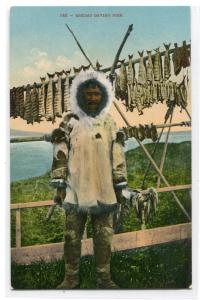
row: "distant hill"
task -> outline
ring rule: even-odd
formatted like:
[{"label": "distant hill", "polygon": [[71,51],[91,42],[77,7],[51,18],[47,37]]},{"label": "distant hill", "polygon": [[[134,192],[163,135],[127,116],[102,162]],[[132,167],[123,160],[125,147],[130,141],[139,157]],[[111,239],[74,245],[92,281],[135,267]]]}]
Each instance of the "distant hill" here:
[{"label": "distant hill", "polygon": [[10,129],[10,137],[20,137],[35,136],[41,136],[45,134],[46,133],[40,132],[36,132],[26,131],[22,131],[14,129]]}]

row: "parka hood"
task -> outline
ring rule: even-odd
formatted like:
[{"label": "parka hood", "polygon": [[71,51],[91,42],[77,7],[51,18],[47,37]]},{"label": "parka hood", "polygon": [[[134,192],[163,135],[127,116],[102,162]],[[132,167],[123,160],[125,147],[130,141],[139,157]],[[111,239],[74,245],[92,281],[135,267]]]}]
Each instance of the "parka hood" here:
[{"label": "parka hood", "polygon": [[[103,116],[109,111],[113,98],[113,93],[112,86],[110,82],[102,72],[92,71],[81,71],[75,78],[72,83],[70,91],[70,100],[71,112],[78,116],[80,120],[81,119],[84,119],[92,123],[93,123],[93,121]],[[100,87],[102,91],[102,100],[98,110],[96,114],[92,116],[91,115],[86,109],[84,109],[81,103],[82,99],[81,94],[82,88],[84,88],[88,81],[96,82]]]}]

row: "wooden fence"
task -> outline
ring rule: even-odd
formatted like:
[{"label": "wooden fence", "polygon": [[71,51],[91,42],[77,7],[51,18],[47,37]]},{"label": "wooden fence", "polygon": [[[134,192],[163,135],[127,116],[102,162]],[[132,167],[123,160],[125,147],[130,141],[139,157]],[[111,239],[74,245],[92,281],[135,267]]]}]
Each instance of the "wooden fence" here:
[{"label": "wooden fence", "polygon": [[[112,245],[112,251],[119,251],[154,245],[164,243],[191,238],[191,223],[184,223],[186,224],[181,224],[156,228],[131,232],[122,233],[114,235]],[[51,261],[57,259],[61,259],[63,254],[63,243],[59,243],[39,245],[29,246],[22,247],[21,242],[21,209],[24,209],[36,207],[41,207],[55,205],[52,200],[46,200],[48,201],[43,201],[11,204],[11,210],[16,210],[16,247],[11,249],[11,258],[13,262],[24,264],[29,264],[33,262],[40,261]],[[87,255],[93,255],[93,244],[92,239],[87,239],[86,231],[82,241],[82,256]],[[178,190],[191,190],[191,184],[188,185],[183,185],[157,188],[157,193],[168,192]],[[144,189],[143,193],[147,192]]]}]

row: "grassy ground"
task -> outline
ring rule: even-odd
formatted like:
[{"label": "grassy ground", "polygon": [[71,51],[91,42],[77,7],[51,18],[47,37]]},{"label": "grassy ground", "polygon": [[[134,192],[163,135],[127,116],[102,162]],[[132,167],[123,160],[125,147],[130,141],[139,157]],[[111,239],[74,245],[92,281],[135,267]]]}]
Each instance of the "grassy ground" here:
[{"label": "grassy ground", "polygon": [[[176,242],[167,245],[163,245],[132,251],[120,253],[114,253],[111,264],[113,277],[118,284],[123,288],[185,288],[189,286],[191,279],[191,273],[190,266],[191,262],[190,245],[185,242]],[[22,246],[63,241],[64,219],[64,212],[58,208],[55,212],[50,222],[46,223],[45,218],[47,212],[47,208],[36,208],[22,210]],[[12,284],[13,288],[54,288],[61,279],[64,271],[64,263],[62,261],[49,264],[42,263],[25,266],[12,265]],[[187,184],[191,183],[191,146],[190,142],[184,142],[179,144],[169,144],[164,170],[164,174],[170,184],[174,185],[179,184]],[[45,200],[51,199],[53,195],[53,190],[48,186],[49,176],[49,172],[43,176],[17,182],[11,184],[11,197],[12,203]],[[187,222],[186,218],[174,201],[171,193],[159,194],[159,205],[157,214],[148,222],[147,228],[169,225]],[[129,187],[140,188],[148,161],[140,148],[126,152]],[[94,257],[90,257],[81,259],[81,266],[82,288],[95,288],[94,263]],[[135,215],[134,209],[128,213],[124,213],[123,222],[119,232],[139,230],[141,226]],[[190,214],[191,208],[190,198],[187,191],[182,191],[176,193],[184,207]],[[156,186],[157,175],[152,167],[145,187]],[[12,247],[15,246],[15,215],[13,211],[11,214],[11,241]],[[160,144],[156,156],[156,160],[158,165],[162,154],[163,144]],[[93,235],[90,220],[88,218],[87,228],[89,236]],[[151,152],[153,148],[153,143],[145,146]]]}]

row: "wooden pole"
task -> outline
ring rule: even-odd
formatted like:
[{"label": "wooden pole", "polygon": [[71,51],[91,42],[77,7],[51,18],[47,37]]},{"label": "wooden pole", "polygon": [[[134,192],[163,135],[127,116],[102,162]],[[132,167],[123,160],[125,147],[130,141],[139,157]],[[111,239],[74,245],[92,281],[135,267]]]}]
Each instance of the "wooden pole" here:
[{"label": "wooden pole", "polygon": [[65,24],[68,29],[71,33],[75,40],[78,46],[86,59],[89,63],[94,70],[95,68],[90,60],[84,51],[77,39],[75,35],[68,25],[66,24]]},{"label": "wooden pole", "polygon": [[[171,129],[171,127],[169,127],[168,130],[166,137],[166,138],[165,142],[162,156],[160,164],[160,170],[162,173],[163,169],[165,160],[167,151],[169,136]],[[160,176],[158,176],[157,183],[157,188],[160,187]],[[173,115],[174,109],[174,107],[171,113],[170,120],[170,124],[172,121]]]},{"label": "wooden pole", "polygon": [[[165,184],[169,187],[170,187],[170,185],[164,176],[160,171],[157,165],[146,148],[145,147],[140,141],[140,140],[135,138],[138,143],[142,149],[145,154],[148,158],[153,166],[155,170],[161,178]],[[188,219],[188,220],[192,220],[191,219],[189,215],[181,203],[176,195],[172,190],[171,192],[173,196],[175,201],[178,205],[182,211]],[[123,113],[120,109],[115,101],[114,100],[114,105],[121,116],[122,118],[125,122],[127,126],[131,126],[130,125]]]},{"label": "wooden pole", "polygon": [[16,211],[16,248],[20,248],[21,246],[21,211],[19,207]]},{"label": "wooden pole", "polygon": [[[168,119],[169,118],[165,118],[164,126],[163,125],[162,129],[159,136],[158,140],[156,142],[153,152],[151,154],[152,158],[154,158],[155,153],[157,149],[157,147],[159,143],[163,133],[164,129],[165,124],[166,125],[167,125],[166,123]],[[151,162],[149,162],[147,169],[146,169],[144,177],[141,185],[141,189],[143,189],[145,184],[146,179],[149,171],[151,167]]]}]

